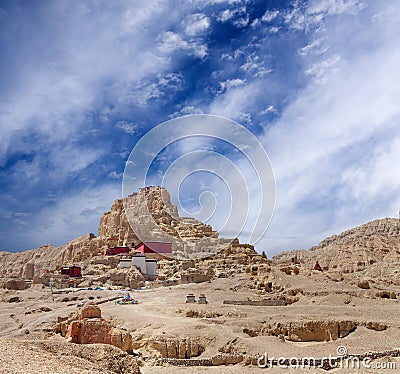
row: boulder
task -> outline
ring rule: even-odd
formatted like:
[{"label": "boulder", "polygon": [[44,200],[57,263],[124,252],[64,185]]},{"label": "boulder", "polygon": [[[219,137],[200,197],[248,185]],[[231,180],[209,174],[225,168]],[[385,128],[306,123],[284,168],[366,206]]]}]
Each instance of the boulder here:
[{"label": "boulder", "polygon": [[381,323],[375,322],[367,322],[365,325],[366,328],[377,331],[382,331],[387,329],[387,325]]},{"label": "boulder", "polygon": [[366,280],[362,280],[364,281],[360,281],[357,286],[362,289],[370,289],[370,286],[368,281]]},{"label": "boulder", "polygon": [[19,297],[17,296],[13,296],[8,299],[7,300],[8,304],[9,303],[21,302],[23,300]]},{"label": "boulder", "polygon": [[81,320],[87,318],[101,318],[101,309],[96,305],[92,302],[88,302],[83,308],[80,313],[80,317],[79,317]]},{"label": "boulder", "polygon": [[3,287],[6,289],[15,290],[24,290],[30,287],[28,286],[31,286],[22,279],[10,279],[5,282]]},{"label": "boulder", "polygon": [[211,358],[212,364],[213,366],[217,366],[224,365],[225,363],[225,359],[224,355],[217,354],[219,355],[216,355]]},{"label": "boulder", "polygon": [[110,344],[124,351],[132,351],[132,336],[126,331],[113,327],[109,321],[99,318],[91,318],[89,319],[83,319],[71,322],[68,332],[68,338],[72,343],[83,344],[95,344],[93,343]]},{"label": "boulder", "polygon": [[109,279],[112,285],[119,286],[134,288],[143,287],[145,283],[145,280],[141,272],[134,267],[129,268],[121,269],[114,269],[109,272]]}]

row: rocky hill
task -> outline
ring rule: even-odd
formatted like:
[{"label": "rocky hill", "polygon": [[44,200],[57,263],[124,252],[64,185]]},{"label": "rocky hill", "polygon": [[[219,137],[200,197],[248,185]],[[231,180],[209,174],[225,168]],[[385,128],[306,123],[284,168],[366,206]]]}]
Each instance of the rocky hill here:
[{"label": "rocky hill", "polygon": [[0,266],[2,273],[1,278],[12,277],[28,279],[32,279],[37,275],[41,274],[46,270],[55,270],[60,268],[64,265],[80,262],[86,258],[102,253],[102,249],[104,242],[95,237],[94,234],[88,234],[73,240],[67,244],[59,247],[55,247],[51,245],[47,245],[34,249],[16,253],[0,252]]},{"label": "rocky hill", "polygon": [[297,258],[303,266],[311,268],[317,259],[324,270],[335,271],[343,273],[348,273],[357,272],[370,267],[374,264],[391,264],[400,262],[400,240],[399,223],[398,219],[391,218],[379,219],[346,231],[338,235],[334,235],[325,239],[318,245],[311,248],[307,251],[303,250],[284,252],[273,257],[273,261],[277,263],[290,263],[293,259]]},{"label": "rocky hill", "polygon": [[215,253],[225,248],[233,239],[220,238],[217,232],[213,231],[212,227],[192,218],[180,217],[176,206],[171,203],[169,192],[164,188],[151,186],[142,189],[138,192],[134,193],[123,199],[115,200],[110,212],[105,213],[101,219],[98,234],[98,239],[116,238],[119,245],[127,245],[132,247],[142,241],[161,241],[173,243],[173,251],[176,257],[182,258],[201,257],[210,253]]},{"label": "rocky hill", "polygon": [[[147,187],[123,199],[115,200],[110,211],[104,213],[100,220],[97,237],[93,234],[88,234],[73,240],[65,245],[57,247],[47,245],[31,250],[16,253],[0,252],[0,266],[2,278],[15,278],[32,279],[36,276],[42,275],[45,270],[56,270],[67,264],[79,264],[96,256],[103,254],[107,248],[107,239],[115,237],[117,245],[133,247],[141,241],[149,240],[173,242],[173,249],[175,256],[183,258],[197,255],[214,253],[227,247],[232,239],[219,238],[217,232],[213,231],[211,225],[206,225],[196,220],[179,216],[176,206],[171,203],[169,193],[162,187]],[[135,232],[131,227],[130,223],[134,226]]]}]

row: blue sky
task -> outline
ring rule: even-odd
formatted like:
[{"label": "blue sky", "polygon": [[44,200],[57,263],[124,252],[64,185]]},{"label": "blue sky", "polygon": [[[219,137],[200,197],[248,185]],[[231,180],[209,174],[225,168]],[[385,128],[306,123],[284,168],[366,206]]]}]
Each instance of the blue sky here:
[{"label": "blue sky", "polygon": [[177,5],[175,1],[2,1],[0,10],[0,250],[17,251],[49,243],[59,245],[88,232],[97,232],[99,218],[121,194],[122,174],[130,151],[142,136],[161,122],[183,115],[201,113],[225,116],[240,123],[257,136],[269,155],[276,177],[276,209],[268,231],[257,247],[271,255],[285,249],[308,248],[326,236],[377,218],[396,216],[400,206],[400,127],[400,71],[397,66],[400,59],[400,4],[392,1],[340,0],[281,1],[190,0]]}]

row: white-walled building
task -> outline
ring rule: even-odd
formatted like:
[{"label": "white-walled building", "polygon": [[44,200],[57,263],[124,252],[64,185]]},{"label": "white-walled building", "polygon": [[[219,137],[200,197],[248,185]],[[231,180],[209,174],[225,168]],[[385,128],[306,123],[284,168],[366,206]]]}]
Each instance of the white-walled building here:
[{"label": "white-walled building", "polygon": [[130,268],[131,266],[131,260],[129,257],[128,259],[122,258],[124,259],[120,259],[119,266],[120,269],[126,268]]},{"label": "white-walled building", "polygon": [[135,267],[145,276],[153,278],[157,276],[157,259],[146,258],[146,256],[140,253],[136,253],[132,258],[121,258],[119,262],[119,268],[122,269],[126,268]]},{"label": "white-walled building", "polygon": [[146,275],[152,276],[156,276],[157,274],[157,261],[154,259],[146,259]]},{"label": "white-walled building", "polygon": [[136,256],[132,256],[131,263],[130,267],[131,266],[135,266],[143,275],[146,274],[146,259],[145,255],[134,255]]}]

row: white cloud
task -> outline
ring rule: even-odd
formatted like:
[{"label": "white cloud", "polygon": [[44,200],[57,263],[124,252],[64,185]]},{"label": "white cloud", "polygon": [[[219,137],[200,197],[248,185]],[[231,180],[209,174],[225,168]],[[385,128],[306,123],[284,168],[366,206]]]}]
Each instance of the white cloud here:
[{"label": "white cloud", "polygon": [[79,236],[92,232],[97,235],[97,230],[99,223],[99,219],[104,212],[109,210],[114,200],[121,195],[121,189],[119,184],[109,184],[101,186],[97,186],[93,189],[86,189],[72,196],[60,196],[56,199],[55,203],[44,208],[34,216],[34,219],[28,220],[30,230],[24,234],[27,242],[33,243],[37,246],[42,245],[44,240],[49,243],[56,245],[62,245]]},{"label": "white cloud", "polygon": [[229,79],[223,82],[220,82],[219,84],[220,88],[218,92],[220,93],[230,89],[234,87],[237,87],[245,84],[245,80],[240,79],[236,78],[237,79]]},{"label": "white cloud", "polygon": [[275,34],[279,32],[280,28],[281,27],[274,26],[273,27],[269,27],[268,30],[271,34]]},{"label": "white cloud", "polygon": [[320,55],[328,51],[329,47],[329,46],[323,44],[324,40],[324,39],[320,38],[312,41],[308,44],[302,48],[298,49],[297,54],[301,56],[306,56],[312,54]]},{"label": "white cloud", "polygon": [[122,172],[118,173],[115,171],[111,172],[108,176],[110,178],[115,179],[117,180],[122,179],[123,174]]},{"label": "white cloud", "polygon": [[[150,4],[138,3],[132,8],[129,4],[111,8],[106,7],[100,18],[96,16],[97,10],[84,3],[77,7],[66,7],[55,4],[46,8],[46,25],[31,36],[30,43],[22,45],[20,40],[13,48],[19,73],[13,75],[13,84],[8,86],[7,99],[0,102],[0,119],[2,130],[0,141],[0,163],[4,161],[12,144],[12,152],[19,151],[17,139],[24,135],[34,134],[47,145],[51,145],[55,148],[65,145],[66,139],[71,139],[92,130],[89,112],[102,106],[103,94],[110,100],[118,104],[111,109],[104,107],[99,118],[101,122],[106,123],[132,93],[132,83],[154,74],[169,70],[169,56],[161,56],[153,42],[155,36],[142,32],[156,19],[159,24],[154,29],[163,29],[170,22],[165,18],[158,19],[161,13],[165,11],[166,5],[163,1],[155,1]],[[21,33],[28,32],[31,25],[21,23]],[[36,142],[28,146],[41,148],[42,144]],[[43,54],[36,51],[46,51]],[[113,85],[107,86],[112,81]]]},{"label": "white cloud", "polygon": [[172,92],[180,90],[183,79],[182,74],[178,73],[167,73],[165,74],[157,74],[157,80],[152,82],[147,79],[142,80],[138,82],[135,88],[135,93],[131,95],[127,98],[129,102],[143,108],[147,106],[149,102],[154,99],[158,99],[166,95],[167,92],[171,93]]},{"label": "white cloud", "polygon": [[262,90],[262,81],[253,81],[251,82],[247,82],[247,84],[243,84],[232,87],[216,97],[209,107],[209,113],[220,115],[227,118],[240,121],[244,113],[248,113],[252,111],[255,103],[250,99],[255,99]]},{"label": "white cloud", "polygon": [[130,135],[134,135],[136,133],[139,126],[135,124],[131,123],[129,123],[126,121],[118,121],[115,126],[117,128]]},{"label": "white cloud", "polygon": [[158,40],[159,40],[158,47],[160,52],[166,55],[170,55],[176,51],[183,50],[196,57],[203,59],[207,54],[207,46],[199,40],[195,39],[185,40],[182,35],[171,31],[167,31],[160,34]]},{"label": "white cloud", "polygon": [[173,118],[185,115],[199,114],[203,114],[203,110],[200,108],[196,106],[192,105],[188,105],[186,106],[185,106],[171,115],[170,114],[169,118]]},{"label": "white cloud", "polygon": [[235,12],[229,9],[227,9],[223,11],[218,15],[217,20],[221,22],[225,22],[232,18],[234,16]]},{"label": "white cloud", "polygon": [[244,6],[233,9],[227,9],[219,13],[217,20],[221,22],[226,22],[230,20],[231,20],[232,24],[239,28],[241,28],[247,26],[249,22],[249,16],[246,10],[246,6]]},{"label": "white cloud", "polygon": [[221,56],[221,58],[222,60],[231,61],[237,60],[240,57],[244,55],[245,55],[245,51],[239,48],[240,49],[236,49],[232,54],[227,53],[223,53]]},{"label": "white cloud", "polygon": [[278,17],[279,13],[279,11],[277,10],[273,11],[271,10],[267,10],[263,16],[262,16],[261,20],[264,22],[270,22],[274,20]]},{"label": "white cloud", "polygon": [[9,171],[11,174],[11,178],[15,186],[24,186],[33,188],[39,184],[45,179],[48,186],[59,183],[63,183],[72,176],[76,175],[97,161],[105,153],[104,149],[93,149],[88,147],[75,144],[72,144],[57,148],[49,146],[43,148],[44,154],[35,155],[31,160],[19,160]]},{"label": "white cloud", "polygon": [[129,155],[130,154],[130,150],[124,149],[122,149],[122,150],[118,152],[118,154],[123,160],[127,160],[126,159]]},{"label": "white cloud", "polygon": [[236,19],[232,22],[236,27],[241,28],[247,26],[249,22],[249,16],[250,15],[246,14],[245,15],[241,17]]},{"label": "white cloud", "polygon": [[324,83],[326,79],[325,77],[328,72],[336,68],[334,67],[339,63],[341,59],[339,55],[336,54],[326,59],[319,61],[315,62],[310,68],[305,71],[305,74],[308,75],[312,76],[315,82],[320,83]]},{"label": "white cloud", "polygon": [[[292,101],[283,107],[282,114],[273,124],[269,124],[262,139],[270,156],[277,180],[277,207],[269,232],[256,248],[267,250],[270,255],[285,249],[306,248],[316,244],[325,237],[376,218],[395,215],[399,207],[400,175],[397,171],[397,161],[400,157],[400,110],[398,106],[400,99],[400,87],[397,83],[400,79],[397,63],[400,59],[400,50],[394,47],[400,35],[400,6],[377,4],[367,7],[357,6],[358,2],[346,2],[347,6],[328,8],[329,2],[325,2],[326,7],[313,10],[296,8],[291,20],[291,26],[307,31],[310,42],[296,52],[304,62],[302,73],[308,79],[305,88],[295,92]],[[246,113],[255,113],[256,101],[265,96],[266,78],[252,80],[247,77],[245,84],[236,86],[217,96],[211,104],[209,112],[241,121],[246,121]],[[255,53],[248,58],[242,69],[248,74],[260,60]],[[257,113],[261,115],[276,112],[274,106],[270,105]],[[223,58],[232,61],[232,55],[228,54]]]},{"label": "white cloud", "polygon": [[242,70],[247,73],[253,74],[255,78],[258,78],[263,76],[272,72],[272,69],[269,69],[265,67],[264,63],[258,55],[254,52],[252,53],[246,57],[246,62],[242,65],[240,66],[240,70]]},{"label": "white cloud", "polygon": [[150,3],[144,4],[146,3],[135,2],[135,4],[128,4],[128,7],[123,11],[122,20],[122,25],[125,32],[133,32],[137,31],[151,19],[158,16],[164,11],[166,4],[164,0],[155,0]]},{"label": "white cloud", "polygon": [[191,15],[187,17],[183,23],[184,29],[186,34],[190,36],[195,36],[206,31],[210,26],[210,22],[209,18],[205,15],[200,13],[196,13]]},{"label": "white cloud", "polygon": [[[54,168],[53,175],[58,177],[74,174],[85,169],[101,157],[105,151],[104,149],[93,149],[86,146],[72,145],[68,145],[58,149],[53,149],[50,157],[50,161]],[[39,171],[38,173],[39,177],[41,174]],[[49,176],[53,174],[51,172]]]},{"label": "white cloud", "polygon": [[32,215],[32,213],[28,212],[16,212],[12,214],[16,217],[28,217]]},{"label": "white cloud", "polygon": [[[249,0],[209,0],[211,1],[207,1],[211,4],[226,4],[230,5],[235,4],[241,4],[245,3],[245,4],[249,2]],[[202,0],[197,0],[201,3],[204,3],[204,1]]]},{"label": "white cloud", "polygon": [[39,160],[36,158],[31,161],[23,160],[18,161],[13,168],[11,178],[14,184],[21,185],[26,187],[31,186],[35,184],[40,182],[41,176],[41,166]]},{"label": "white cloud", "polygon": [[[342,200],[352,199],[358,203],[357,209],[364,209],[363,204],[369,200],[369,206],[373,206],[374,208],[382,209],[380,205],[383,196],[388,196],[395,197],[398,193],[398,189],[400,185],[400,178],[398,175],[391,173],[400,158],[400,133],[396,137],[388,139],[379,147],[375,147],[361,158],[359,164],[353,164],[343,173],[341,181],[343,187],[340,192]],[[400,207],[393,204],[392,209],[394,213]],[[374,202],[378,203],[376,208]],[[377,196],[382,197],[377,200]]]},{"label": "white cloud", "polygon": [[308,14],[319,14],[324,13],[328,15],[352,14],[356,14],[366,6],[364,2],[359,0],[317,0],[313,1],[308,9]]},{"label": "white cloud", "polygon": [[246,113],[240,112],[242,113],[238,113],[238,117],[237,118],[239,123],[249,125],[252,123],[252,115],[250,113]]},{"label": "white cloud", "polygon": [[284,12],[283,17],[285,22],[291,29],[298,30],[303,30],[310,31],[323,29],[325,25],[324,21],[326,17],[338,15],[355,15],[366,6],[364,3],[358,0],[314,0],[306,4],[302,4],[294,1],[292,9]]},{"label": "white cloud", "polygon": [[271,113],[277,114],[278,112],[276,108],[272,105],[270,105],[263,110],[258,113],[260,115],[265,115]]}]

